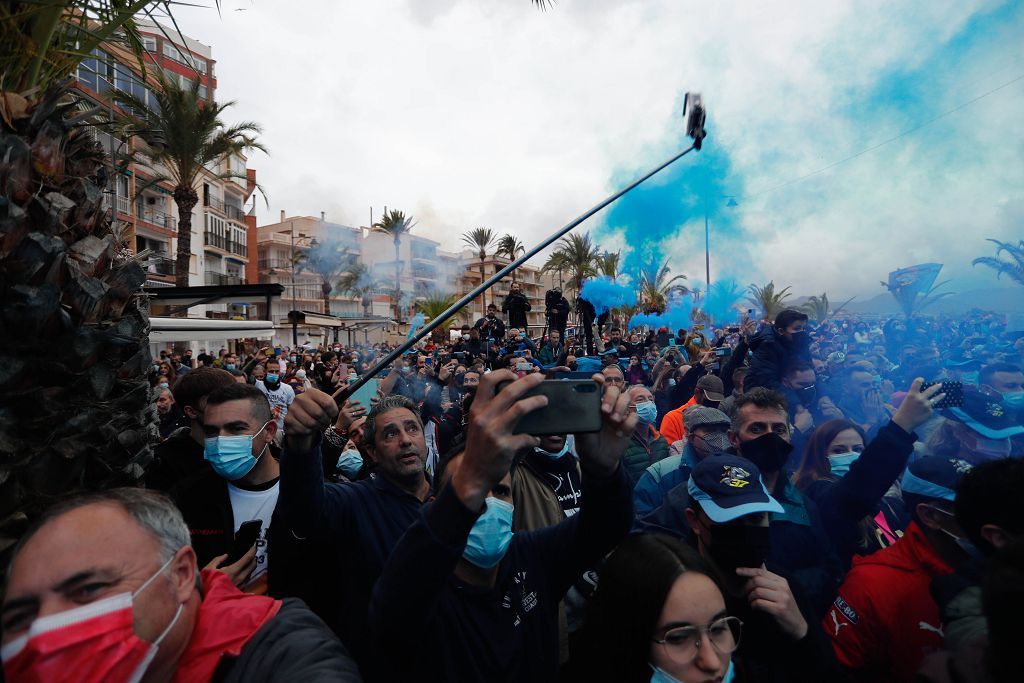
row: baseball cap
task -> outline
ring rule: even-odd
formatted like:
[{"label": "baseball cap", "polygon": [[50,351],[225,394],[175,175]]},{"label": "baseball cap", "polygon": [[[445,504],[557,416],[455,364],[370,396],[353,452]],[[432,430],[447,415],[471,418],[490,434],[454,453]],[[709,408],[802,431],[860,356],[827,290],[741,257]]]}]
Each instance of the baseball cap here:
[{"label": "baseball cap", "polygon": [[703,390],[709,400],[719,402],[724,400],[724,385],[721,379],[717,376],[708,374],[701,377],[696,384],[697,388]]},{"label": "baseball cap", "polygon": [[1004,403],[1001,395],[974,386],[963,386],[963,407],[951,407],[940,412],[943,416],[961,423],[982,436],[991,439],[1004,439],[1024,434],[1024,424],[1021,424],[1021,414],[1007,407]]},{"label": "baseball cap", "polygon": [[712,424],[729,426],[731,423],[730,419],[725,413],[720,410],[706,406],[698,405],[693,405],[684,411],[682,417],[684,427],[687,432],[691,432],[697,427]]},{"label": "baseball cap", "polygon": [[963,475],[972,469],[972,464],[960,458],[940,456],[927,456],[914,461],[907,467],[901,480],[902,492],[930,498],[954,501],[956,487]]},{"label": "baseball cap", "polygon": [[743,516],[763,512],[783,513],[783,508],[768,492],[761,479],[760,471],[753,462],[730,453],[703,459],[692,469],[688,484],[688,492],[691,498],[699,503],[707,516],[716,523],[725,523]]}]

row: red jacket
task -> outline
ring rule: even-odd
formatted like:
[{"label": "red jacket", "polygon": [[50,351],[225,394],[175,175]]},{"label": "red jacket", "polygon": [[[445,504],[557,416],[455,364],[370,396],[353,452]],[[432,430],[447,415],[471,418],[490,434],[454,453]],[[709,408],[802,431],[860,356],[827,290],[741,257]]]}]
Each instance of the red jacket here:
[{"label": "red jacket", "polygon": [[916,523],[911,523],[902,538],[893,545],[864,557],[854,557],[852,567],[840,588],[838,596],[823,619],[823,627],[830,638],[839,662],[852,671],[856,680],[882,683],[911,681],[925,656],[944,647],[939,609],[928,590],[933,577],[950,574],[954,571],[937,553]]},{"label": "red jacket", "polygon": [[696,398],[692,397],[689,401],[682,406],[667,413],[666,413],[660,426],[660,430],[662,435],[670,446],[681,439],[685,436],[685,429],[682,418],[683,412],[690,407],[696,404]]}]

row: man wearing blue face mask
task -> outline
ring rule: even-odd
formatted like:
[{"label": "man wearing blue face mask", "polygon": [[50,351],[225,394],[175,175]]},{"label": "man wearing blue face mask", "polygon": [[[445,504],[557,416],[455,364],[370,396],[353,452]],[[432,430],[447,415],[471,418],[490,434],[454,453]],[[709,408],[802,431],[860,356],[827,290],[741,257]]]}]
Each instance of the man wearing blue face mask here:
[{"label": "man wearing blue face mask", "polygon": [[532,532],[512,533],[513,504],[509,470],[520,451],[541,445],[537,437],[513,432],[519,418],[546,405],[546,396],[522,397],[542,381],[539,375],[528,375],[496,391],[499,384],[514,379],[513,373],[502,369],[483,377],[471,410],[465,450],[451,459],[438,475],[440,491],[394,548],[375,587],[369,611],[373,640],[391,648],[401,639],[403,656],[387,658],[388,680],[465,681],[558,681],[558,603],[576,578],[611,549],[628,532],[631,516],[628,481],[619,461],[637,418],[629,409],[629,396],[613,385],[605,385],[601,411],[603,426],[599,433],[575,434],[586,495],[579,513],[556,525]]},{"label": "man wearing blue face mask", "polygon": [[657,417],[657,409],[652,392],[641,384],[629,389],[631,411],[636,413],[638,420],[623,457],[623,465],[634,487],[648,467],[670,456],[668,441],[655,429],[655,421]]},{"label": "man wearing blue face mask", "polygon": [[[266,398],[259,390],[246,384],[232,383],[211,393],[206,402],[203,424],[205,438],[204,457],[211,467],[178,484],[170,493],[187,521],[200,565],[225,570],[235,583],[248,592],[264,595],[268,589],[269,549],[276,516],[280,472],[278,463],[270,451],[270,445],[277,433],[277,426]],[[254,545],[233,564],[225,566],[239,529],[247,522],[260,525]]]}]

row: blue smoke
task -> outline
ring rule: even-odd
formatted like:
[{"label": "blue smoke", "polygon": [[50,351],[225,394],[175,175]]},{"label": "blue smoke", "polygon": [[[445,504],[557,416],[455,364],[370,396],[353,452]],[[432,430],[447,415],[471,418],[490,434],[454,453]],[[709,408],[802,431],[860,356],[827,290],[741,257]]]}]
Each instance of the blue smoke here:
[{"label": "blue smoke", "polygon": [[411,339],[415,334],[418,329],[424,324],[425,320],[423,313],[417,313],[410,322],[410,327],[409,331],[407,335],[407,339]]},{"label": "blue smoke", "polygon": [[727,279],[713,283],[701,303],[701,309],[712,318],[713,324],[720,327],[732,323],[738,323],[741,317],[742,303],[745,291],[733,280]]},{"label": "blue smoke", "polygon": [[592,304],[598,314],[613,308],[636,305],[637,295],[635,288],[631,285],[615,282],[608,276],[599,276],[585,282],[580,295]]},{"label": "blue smoke", "polygon": [[661,327],[667,327],[673,333],[680,329],[690,328],[692,322],[693,302],[689,296],[684,296],[672,299],[665,313],[637,314],[631,317],[627,325],[630,330],[640,326],[647,326],[653,329],[657,329]]}]

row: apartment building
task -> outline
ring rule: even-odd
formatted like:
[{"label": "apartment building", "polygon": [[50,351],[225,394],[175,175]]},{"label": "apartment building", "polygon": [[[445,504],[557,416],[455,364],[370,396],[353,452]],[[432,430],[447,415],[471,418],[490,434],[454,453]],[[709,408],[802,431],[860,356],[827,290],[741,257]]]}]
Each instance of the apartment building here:
[{"label": "apartment building", "polygon": [[[104,123],[115,118],[120,108],[110,99],[114,90],[128,92],[154,105],[153,89],[159,87],[155,74],[159,72],[186,88],[199,81],[199,96],[213,101],[216,90],[215,63],[211,48],[170,28],[140,19],[137,26],[145,49],[146,74],[139,70],[136,57],[114,42],[97,49],[76,68],[76,88],[85,100],[102,107]],[[244,206],[256,186],[255,170],[247,168],[245,155],[234,155],[204,169],[195,189],[200,199],[192,213],[191,252],[189,286],[245,283],[250,258],[248,245],[255,240],[255,218],[247,218]],[[148,251],[154,256],[148,261],[146,286],[174,286],[179,216],[172,196],[173,187],[164,181],[143,190],[148,181],[147,170],[134,163],[115,175],[105,200],[128,246],[137,252]],[[136,139],[122,140],[112,134],[112,129],[101,124],[92,130],[111,161],[111,170],[135,151]],[[193,307],[189,314],[221,318],[249,317],[247,307],[225,304]],[[215,177],[227,171],[239,177],[225,180]]]},{"label": "apartment building", "polygon": [[[403,320],[410,317],[415,300],[428,297],[436,293],[445,293],[453,291],[461,273],[457,255],[439,250],[440,243],[425,237],[409,233],[403,236],[399,246],[399,251],[401,306]],[[395,288],[395,251],[393,239],[388,235],[364,228],[361,252],[362,261],[371,269],[372,276],[378,284],[377,293],[390,296]]]}]

